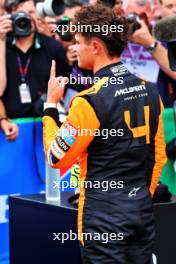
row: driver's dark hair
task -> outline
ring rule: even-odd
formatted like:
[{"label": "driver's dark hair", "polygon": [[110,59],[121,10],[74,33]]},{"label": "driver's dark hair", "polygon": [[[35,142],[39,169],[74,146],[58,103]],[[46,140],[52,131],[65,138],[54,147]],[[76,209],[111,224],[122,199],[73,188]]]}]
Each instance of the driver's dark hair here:
[{"label": "driver's dark hair", "polygon": [[120,56],[123,51],[127,45],[128,42],[129,24],[126,18],[121,16],[116,15],[116,13],[110,8],[104,5],[100,4],[96,4],[94,5],[90,5],[82,7],[75,15],[75,16],[73,20],[73,24],[79,27],[79,25],[88,25],[94,28],[96,24],[100,27],[104,25],[108,25],[108,29],[109,29],[111,25],[115,25],[117,29],[118,25],[123,25],[123,32],[113,32],[109,30],[107,34],[106,35],[101,32],[89,31],[90,30],[80,32],[82,36],[86,38],[88,40],[95,37],[103,41],[106,47],[108,52],[111,57],[116,56]]}]

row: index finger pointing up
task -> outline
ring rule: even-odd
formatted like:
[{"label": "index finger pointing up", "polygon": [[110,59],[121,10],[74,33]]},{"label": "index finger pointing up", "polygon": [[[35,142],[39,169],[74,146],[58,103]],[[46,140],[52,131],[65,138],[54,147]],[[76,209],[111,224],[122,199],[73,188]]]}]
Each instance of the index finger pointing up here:
[{"label": "index finger pointing up", "polygon": [[50,73],[50,78],[55,77],[56,77],[56,64],[55,60],[52,60],[51,68]]}]

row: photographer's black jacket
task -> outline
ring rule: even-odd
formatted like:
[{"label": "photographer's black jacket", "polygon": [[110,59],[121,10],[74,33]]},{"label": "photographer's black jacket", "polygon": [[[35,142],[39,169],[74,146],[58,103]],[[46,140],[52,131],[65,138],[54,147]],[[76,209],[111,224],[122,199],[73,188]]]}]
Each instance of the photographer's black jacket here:
[{"label": "photographer's black jacket", "polygon": [[[68,65],[66,60],[65,51],[62,45],[55,40],[42,34],[36,33],[34,43],[32,47],[25,53],[16,47],[15,43],[15,39],[8,39],[6,46],[7,84],[4,94],[2,98],[7,114],[8,118],[12,118],[31,117],[40,116],[39,110],[35,109],[40,105],[39,101],[42,94],[47,93],[47,87],[50,73],[51,61],[54,60],[56,61],[56,70],[57,76],[68,76],[70,69]],[[21,81],[17,59],[17,51],[24,67],[28,58],[32,53],[32,58],[26,78],[26,82],[30,88],[32,103],[28,103],[22,104],[20,101],[19,86],[21,83]]]}]

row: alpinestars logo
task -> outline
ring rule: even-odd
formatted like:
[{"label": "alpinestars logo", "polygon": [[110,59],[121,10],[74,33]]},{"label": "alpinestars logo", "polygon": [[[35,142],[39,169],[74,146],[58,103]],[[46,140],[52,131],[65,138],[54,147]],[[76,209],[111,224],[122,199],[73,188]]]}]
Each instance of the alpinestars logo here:
[{"label": "alpinestars logo", "polygon": [[145,85],[141,84],[143,85],[140,85],[132,87],[122,89],[116,90],[115,95],[115,97],[131,93],[138,92],[146,90],[146,89]]},{"label": "alpinestars logo", "polygon": [[136,189],[135,187],[129,192],[128,197],[134,197],[138,194],[137,193],[141,188],[142,187],[137,187]]}]

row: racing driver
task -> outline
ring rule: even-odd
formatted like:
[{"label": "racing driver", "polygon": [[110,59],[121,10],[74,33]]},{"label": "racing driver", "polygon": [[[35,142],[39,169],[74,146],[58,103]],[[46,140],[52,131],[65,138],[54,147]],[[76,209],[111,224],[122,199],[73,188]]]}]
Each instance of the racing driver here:
[{"label": "racing driver", "polygon": [[[120,61],[120,56],[127,44],[128,36],[128,23],[124,17],[119,17],[108,7],[97,4],[83,7],[76,13],[73,23],[77,25],[89,25],[85,31],[76,32],[75,37],[76,41],[79,67],[93,71],[96,81],[91,88],[80,93],[73,99],[67,119],[62,125],[59,120],[56,105],[63,95],[65,81],[64,77],[55,77],[54,62],[51,69],[51,76],[48,86],[48,94],[44,109],[43,123],[44,127],[44,148],[49,165],[55,168],[69,167],[78,158],[80,165],[80,181],[85,183],[80,185],[80,192],[78,218],[78,227],[83,263],[88,264],[151,264],[153,243],[155,234],[153,211],[151,198],[153,195],[163,167],[166,161],[162,119],[163,106],[155,86],[131,74]],[[101,131],[109,130],[109,136],[104,140]],[[105,181],[109,184],[108,189],[104,190],[103,185]],[[104,33],[104,25],[109,27],[108,33]],[[104,241],[103,234],[108,234],[108,240]],[[97,31],[97,24],[102,30]],[[90,133],[79,133],[86,130]],[[92,234],[86,237],[82,234]],[[93,184],[86,185],[88,181]],[[98,189],[95,183],[99,183]],[[99,240],[95,235],[99,234]],[[124,133],[115,133],[119,131]]]}]

